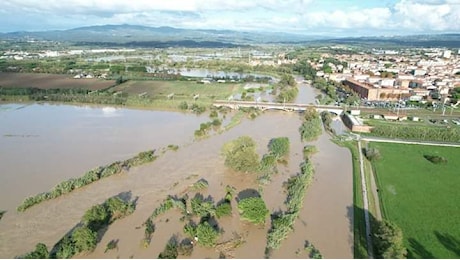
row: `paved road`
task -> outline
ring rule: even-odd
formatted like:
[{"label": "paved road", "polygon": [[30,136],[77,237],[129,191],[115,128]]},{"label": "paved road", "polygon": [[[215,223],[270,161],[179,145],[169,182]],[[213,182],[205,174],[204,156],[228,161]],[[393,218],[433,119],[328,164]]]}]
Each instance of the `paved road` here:
[{"label": "paved road", "polygon": [[376,142],[394,143],[407,144],[413,144],[426,145],[437,146],[456,147],[460,147],[460,144],[452,143],[435,142],[423,141],[410,141],[400,140],[390,139],[375,137],[371,137],[365,136],[367,137],[361,137],[360,140]]}]

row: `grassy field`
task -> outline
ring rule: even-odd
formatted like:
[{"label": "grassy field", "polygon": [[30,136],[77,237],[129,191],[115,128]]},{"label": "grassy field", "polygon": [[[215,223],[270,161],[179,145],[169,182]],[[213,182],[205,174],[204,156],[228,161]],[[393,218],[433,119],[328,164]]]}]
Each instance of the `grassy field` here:
[{"label": "grassy field", "polygon": [[[370,143],[370,147],[376,147],[383,157],[374,163],[377,179],[382,210],[384,217],[397,224],[403,231],[405,243],[409,253],[408,258],[460,258],[460,192],[459,188],[460,178],[459,170],[460,166],[460,148],[382,143]],[[448,162],[444,164],[434,164],[424,158],[424,155],[435,155],[445,157]]]},{"label": "grassy field", "polygon": [[26,88],[31,87],[43,89],[83,89],[98,90],[105,89],[116,84],[114,80],[92,79],[73,79],[71,75],[50,74],[38,73],[10,73],[0,72],[0,87],[15,87]]},{"label": "grassy field", "polygon": [[236,83],[230,84],[217,83],[205,84],[198,84],[194,81],[140,81],[130,80],[114,88],[115,91],[122,91],[127,93],[130,95],[138,95],[145,93],[149,98],[167,100],[170,94],[174,93],[174,96],[170,99],[193,100],[194,95],[199,95],[198,99],[205,100],[227,99],[231,95],[242,89],[241,84]]}]

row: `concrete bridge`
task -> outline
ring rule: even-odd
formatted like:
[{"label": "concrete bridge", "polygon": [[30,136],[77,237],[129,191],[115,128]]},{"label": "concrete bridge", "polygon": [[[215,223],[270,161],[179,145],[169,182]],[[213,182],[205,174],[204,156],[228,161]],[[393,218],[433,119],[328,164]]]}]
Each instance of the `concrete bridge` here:
[{"label": "concrete bridge", "polygon": [[338,106],[320,105],[305,104],[285,103],[264,102],[244,101],[234,101],[216,100],[213,104],[213,106],[218,107],[228,107],[232,109],[238,109],[242,107],[249,108],[251,107],[261,109],[262,111],[270,109],[282,110],[287,111],[304,111],[308,108],[315,108],[318,112],[327,111],[333,113],[340,116],[343,112],[343,108]]}]

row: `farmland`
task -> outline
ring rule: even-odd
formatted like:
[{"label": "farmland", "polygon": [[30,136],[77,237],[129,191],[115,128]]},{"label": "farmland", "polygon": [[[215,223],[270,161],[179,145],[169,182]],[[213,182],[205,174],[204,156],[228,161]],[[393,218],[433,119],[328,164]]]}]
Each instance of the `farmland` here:
[{"label": "farmland", "polygon": [[0,72],[0,87],[4,87],[11,88],[15,87],[22,88],[56,89],[76,89],[99,90],[108,88],[116,84],[114,80],[90,79],[75,79],[68,75],[33,73],[8,73]]},{"label": "farmland", "polygon": [[231,94],[235,94],[242,89],[241,84],[236,83],[224,84],[217,83],[203,84],[198,84],[194,81],[162,81],[150,80],[142,81],[130,80],[112,89],[117,92],[120,91],[128,95],[127,106],[145,106],[153,108],[162,108],[177,109],[180,103],[184,101],[197,103],[201,105],[211,105],[214,100],[219,99],[227,99]]},{"label": "farmland", "polygon": [[[408,250],[408,258],[460,258],[460,227],[458,223],[458,217],[460,213],[460,207],[458,203],[460,196],[457,185],[460,181],[458,170],[460,166],[458,159],[460,155],[460,149],[448,147],[422,146],[382,143],[371,143],[370,146],[379,149],[382,158],[374,162],[379,190],[379,195],[383,212],[385,218],[397,224],[403,231],[405,245]],[[438,163],[433,163],[429,159],[435,157],[444,158]]]}]

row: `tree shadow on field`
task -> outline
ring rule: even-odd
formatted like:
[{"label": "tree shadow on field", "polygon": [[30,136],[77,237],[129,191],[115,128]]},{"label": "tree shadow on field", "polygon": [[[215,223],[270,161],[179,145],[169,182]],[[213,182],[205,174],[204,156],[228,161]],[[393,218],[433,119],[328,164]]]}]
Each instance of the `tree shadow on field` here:
[{"label": "tree shadow on field", "polygon": [[454,253],[459,259],[460,257],[460,240],[451,235],[447,233],[441,234],[440,232],[436,231],[434,233],[437,238],[442,245],[448,250]]},{"label": "tree shadow on field", "polygon": [[435,258],[432,253],[427,250],[422,244],[415,239],[414,238],[410,238],[408,239],[409,245],[408,250],[408,254],[407,258],[411,259],[418,258],[429,259],[433,259]]},{"label": "tree shadow on field", "polygon": [[[349,217],[350,223],[353,231],[354,237],[354,259],[364,259],[368,258],[368,249],[366,233],[365,210],[355,205],[347,207],[347,217]],[[374,216],[369,211],[369,218],[371,229],[371,234],[375,232],[378,222]],[[372,250],[374,254],[374,258],[378,258],[378,253],[372,243]],[[371,239],[373,238],[371,235]]]}]

